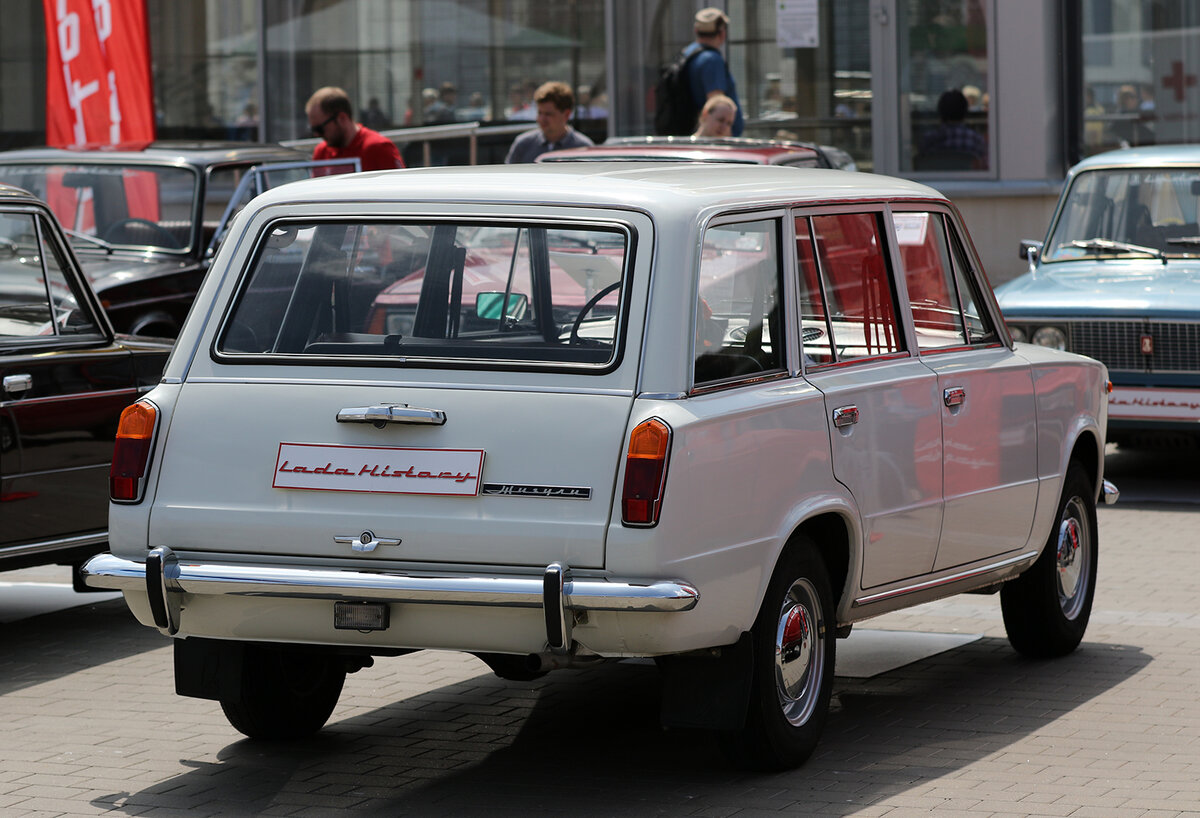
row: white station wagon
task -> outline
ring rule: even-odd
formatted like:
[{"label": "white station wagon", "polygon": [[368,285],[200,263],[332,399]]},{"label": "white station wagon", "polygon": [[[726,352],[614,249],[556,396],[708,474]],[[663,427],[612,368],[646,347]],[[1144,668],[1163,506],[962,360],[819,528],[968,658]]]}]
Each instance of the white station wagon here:
[{"label": "white station wagon", "polygon": [[384,657],[426,648],[472,652],[504,678],[528,679],[554,668],[623,657],[654,657],[662,672],[664,725],[713,730],[734,762],[765,769],[798,765],[813,751],[826,717],[838,637],[872,616],[966,591],[1000,592],[1006,629],[1016,650],[1035,657],[1067,654],[1081,641],[1092,606],[1097,563],[1096,501],[1117,496],[1102,474],[1108,386],[1104,367],[1091,359],[1011,340],[956,209],[932,188],[886,177],[827,170],[718,165],[573,163],[399,171],[302,181],[261,194],[240,214],[189,315],[160,385],[124,413],[112,471],[111,550],[85,566],[90,586],[120,589],[137,619],[174,637],[177,692],[219,701],[232,726],[252,737],[291,737],[318,731],[333,711],[346,675]]}]

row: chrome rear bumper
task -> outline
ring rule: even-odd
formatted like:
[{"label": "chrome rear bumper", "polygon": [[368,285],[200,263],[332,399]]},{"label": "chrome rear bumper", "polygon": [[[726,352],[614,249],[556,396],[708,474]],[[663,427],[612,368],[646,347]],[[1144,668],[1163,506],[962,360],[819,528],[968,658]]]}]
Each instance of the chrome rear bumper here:
[{"label": "chrome rear bumper", "polygon": [[144,563],[104,554],[92,558],[80,569],[88,587],[147,592],[156,626],[171,634],[178,632],[181,594],[255,596],[376,602],[466,605],[544,609],[548,643],[552,651],[568,650],[574,611],[678,612],[691,610],[700,599],[697,588],[680,580],[622,580],[572,579],[569,567],[557,562],[546,566],[541,576],[414,575],[346,569],[300,568],[264,564],[181,560],[166,546],[151,549]]}]

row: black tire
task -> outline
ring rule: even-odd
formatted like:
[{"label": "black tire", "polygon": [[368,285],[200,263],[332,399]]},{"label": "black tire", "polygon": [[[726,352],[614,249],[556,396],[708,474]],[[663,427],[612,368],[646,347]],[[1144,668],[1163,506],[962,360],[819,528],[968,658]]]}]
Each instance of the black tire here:
[{"label": "black tire", "polygon": [[741,730],[722,735],[722,748],[728,758],[739,766],[767,771],[793,768],[803,763],[815,749],[826,722],[834,675],[836,641],[832,593],[825,563],[811,541],[802,538],[787,550],[775,570],[752,632],[754,650],[750,700],[746,722]]},{"label": "black tire", "polygon": [[221,700],[221,706],[231,725],[240,732],[254,739],[286,739],[307,736],[319,730],[327,721],[338,701],[347,672],[336,657],[314,652],[247,645],[244,654],[241,684],[241,695],[238,701]]},{"label": "black tire", "polygon": [[1010,643],[1021,654],[1034,658],[1050,658],[1069,654],[1081,642],[1090,618],[1097,580],[1098,533],[1093,484],[1082,466],[1073,461],[1068,468],[1055,524],[1039,559],[1020,576],[1004,585],[1001,592],[1001,604],[1004,622]]}]

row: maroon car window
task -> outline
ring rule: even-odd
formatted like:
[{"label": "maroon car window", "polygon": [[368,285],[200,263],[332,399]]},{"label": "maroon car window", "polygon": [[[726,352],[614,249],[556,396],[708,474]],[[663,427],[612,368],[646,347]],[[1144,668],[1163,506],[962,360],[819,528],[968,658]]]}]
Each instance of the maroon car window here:
[{"label": "maroon car window", "polygon": [[339,222],[284,223],[269,229],[217,347],[228,355],[273,354],[296,356],[380,357],[398,361],[548,363],[602,366],[614,362],[622,321],[623,287],[630,236],[621,228],[541,224]]}]

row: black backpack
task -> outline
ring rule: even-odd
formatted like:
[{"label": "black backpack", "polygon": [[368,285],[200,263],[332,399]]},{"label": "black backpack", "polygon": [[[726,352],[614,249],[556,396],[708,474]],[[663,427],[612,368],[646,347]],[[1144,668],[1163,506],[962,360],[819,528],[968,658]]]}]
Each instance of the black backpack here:
[{"label": "black backpack", "polygon": [[695,104],[691,92],[687,69],[692,59],[705,50],[716,50],[706,46],[689,53],[681,51],[672,62],[662,69],[655,87],[655,113],[654,122],[655,132],[659,135],[690,135],[695,131],[699,110]]}]

